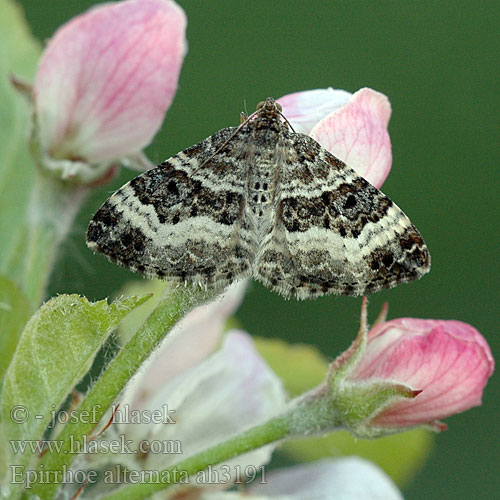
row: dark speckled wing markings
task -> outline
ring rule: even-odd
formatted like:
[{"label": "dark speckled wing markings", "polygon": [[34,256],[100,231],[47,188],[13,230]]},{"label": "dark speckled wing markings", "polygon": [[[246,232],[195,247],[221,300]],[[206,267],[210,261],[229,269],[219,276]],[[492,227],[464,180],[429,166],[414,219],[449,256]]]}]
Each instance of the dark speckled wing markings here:
[{"label": "dark speckled wing markings", "polygon": [[280,191],[275,203],[273,230],[258,253],[255,273],[260,281],[287,296],[306,298],[332,293],[344,295],[365,295],[419,278],[430,270],[430,257],[426,246],[418,231],[405,214],[385,195],[305,134],[289,134],[291,154],[286,156],[280,168]]},{"label": "dark speckled wing markings", "polygon": [[246,195],[246,152],[238,148],[238,144],[229,142],[226,148],[215,155],[218,147],[234,133],[235,128],[226,128],[201,142],[170,158],[157,167],[142,174],[125,185],[109,198],[96,213],[87,230],[87,243],[90,248],[107,256],[110,260],[150,278],[159,277],[181,282],[195,282],[207,287],[216,283],[223,286],[239,278],[250,275],[250,266],[255,250],[252,245],[245,213]]},{"label": "dark speckled wing markings", "polygon": [[346,295],[364,295],[419,278],[430,270],[430,256],[420,234],[403,212],[383,194],[307,136],[293,132],[281,114],[279,105],[269,97],[240,127],[224,129],[169,159],[160,166],[137,177],[116,192],[96,213],[87,230],[87,243],[91,249],[101,252],[114,262],[145,275],[207,286],[224,286],[238,279],[251,276],[285,297],[304,299],[331,293]]}]

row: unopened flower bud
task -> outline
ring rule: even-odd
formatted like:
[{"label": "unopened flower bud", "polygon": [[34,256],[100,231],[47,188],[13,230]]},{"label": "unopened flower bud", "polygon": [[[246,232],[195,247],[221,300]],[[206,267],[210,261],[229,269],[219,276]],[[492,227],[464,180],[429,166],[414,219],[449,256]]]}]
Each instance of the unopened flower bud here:
[{"label": "unopened flower bud", "polygon": [[367,333],[365,299],[363,303],[361,327],[358,337],[352,346],[332,363],[326,385],[334,407],[339,411],[337,418],[355,434],[364,437],[374,437],[421,425],[429,426],[436,430],[442,430],[444,426],[438,420],[481,404],[482,392],[494,368],[494,361],[488,344],[479,332],[470,325],[457,321],[431,320],[404,318],[379,323]]},{"label": "unopened flower bud", "polygon": [[489,346],[481,334],[473,327],[460,321],[430,320],[410,318],[401,318],[376,325],[368,334],[368,342],[362,357],[348,378],[350,382],[366,384],[374,380],[396,381],[419,391],[418,398],[396,401],[374,416],[368,425],[383,428],[398,428],[426,424],[440,427],[438,420],[481,404],[483,390],[494,369],[494,361]]},{"label": "unopened flower bud", "polygon": [[130,0],[96,7],[74,18],[59,29],[50,41],[41,58],[34,84],[34,143],[42,166],[57,173],[62,179],[73,179],[87,184],[100,179],[110,167],[111,163],[123,157],[136,154],[149,144],[159,128],[175,94],[181,65],[186,51],[185,31],[186,19],[184,12],[175,2],[168,0]]}]

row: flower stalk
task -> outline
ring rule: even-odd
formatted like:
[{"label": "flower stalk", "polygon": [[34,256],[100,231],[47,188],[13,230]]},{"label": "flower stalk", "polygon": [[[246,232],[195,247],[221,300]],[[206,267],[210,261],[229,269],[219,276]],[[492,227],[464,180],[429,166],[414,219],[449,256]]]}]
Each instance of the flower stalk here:
[{"label": "flower stalk", "polygon": [[280,440],[290,435],[290,420],[286,414],[270,420],[211,448],[190,457],[159,473],[159,478],[165,478],[165,482],[131,484],[102,498],[102,500],[137,500],[149,497],[153,494],[175,484],[169,481],[170,478],[192,476],[210,466],[225,462],[235,457],[263,446]]},{"label": "flower stalk", "polygon": [[266,445],[286,439],[321,433],[340,429],[342,425],[341,421],[336,417],[336,412],[331,400],[327,397],[321,398],[310,398],[306,395],[291,402],[287,409],[279,415],[238,435],[190,457],[172,466],[159,472],[160,481],[131,484],[120,489],[106,496],[101,500],[137,500],[146,498],[175,484],[175,479],[194,475],[210,466],[214,466]]},{"label": "flower stalk", "polygon": [[68,234],[81,205],[89,191],[89,187],[84,185],[65,182],[46,172],[41,169],[37,169],[36,178],[31,194],[31,198],[28,208],[28,218],[27,223],[28,231],[23,276],[22,281],[25,292],[34,309],[44,300],[47,285],[56,259],[58,247]]}]

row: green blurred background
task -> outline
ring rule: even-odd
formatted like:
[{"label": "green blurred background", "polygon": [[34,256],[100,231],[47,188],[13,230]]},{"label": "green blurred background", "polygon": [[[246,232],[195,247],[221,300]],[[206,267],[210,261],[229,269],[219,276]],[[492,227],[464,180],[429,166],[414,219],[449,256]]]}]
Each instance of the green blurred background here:
[{"label": "green blurred background", "polygon": [[[421,281],[370,297],[370,314],[372,321],[385,301],[390,302],[390,317],[410,317],[456,319],[471,323],[487,338],[498,360],[498,247],[498,165],[500,154],[498,117],[499,91],[500,16],[497,2],[386,1],[240,1],[220,0],[209,2],[179,0],[187,13],[189,50],[182,71],[179,89],[162,129],[147,153],[157,163],[224,127],[236,124],[246,101],[249,111],[266,96],[278,97],[295,91],[333,86],[353,92],[365,85],[388,95],[394,111],[390,126],[394,157],[393,170],[382,189],[403,208],[422,233],[432,253],[433,271]],[[450,430],[437,436],[435,451],[404,493],[408,499],[432,498],[451,499],[500,498],[499,447],[499,376],[494,376],[485,392],[483,406],[446,420]],[[329,359],[348,346],[358,327],[360,299],[331,296],[308,302],[286,301],[253,283],[237,316],[249,333],[317,345]],[[96,299],[111,295],[134,276],[86,250],[83,240],[87,221],[109,193],[135,175],[125,170],[114,182],[95,193],[81,212],[71,238],[65,243],[49,293],[77,292]],[[96,2],[69,0],[21,0],[29,23],[36,37],[47,40],[59,25]]]}]

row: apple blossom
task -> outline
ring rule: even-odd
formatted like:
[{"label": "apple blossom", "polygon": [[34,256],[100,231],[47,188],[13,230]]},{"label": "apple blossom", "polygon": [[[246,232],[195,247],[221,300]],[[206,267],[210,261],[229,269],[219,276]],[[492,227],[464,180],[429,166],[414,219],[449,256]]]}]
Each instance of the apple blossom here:
[{"label": "apple blossom", "polygon": [[[237,499],[234,493],[206,493],[206,483],[196,481],[197,473],[220,470],[224,478],[239,465],[240,474],[249,465],[253,471],[268,460],[274,444],[280,440],[347,429],[355,436],[370,438],[386,435],[417,426],[443,429],[437,419],[479,404],[484,386],[493,369],[493,360],[485,339],[471,326],[455,321],[403,319],[385,322],[386,306],[370,333],[367,326],[367,299],[363,299],[360,331],[353,345],[331,363],[325,380],[321,385],[286,404],[281,383],[256,352],[248,335],[234,330],[227,333],[220,349],[213,350],[224,319],[239,303],[241,291],[233,287],[223,302],[194,311],[179,331],[157,352],[163,363],[150,361],[129,384],[120,402],[123,406],[115,415],[116,423],[105,432],[106,439],[114,432],[131,439],[139,453],[84,457],[94,468],[100,463],[109,468],[122,465],[131,470],[155,470],[164,479],[129,485],[123,491],[127,498],[142,498],[176,483],[170,496],[192,492],[193,487],[202,489],[196,493],[208,500]],[[282,480],[272,480],[273,487],[250,489],[251,498],[306,498],[311,489],[321,497],[328,498],[329,491],[342,491],[345,498],[385,498],[384,488],[389,487],[396,499],[400,493],[384,478],[374,481],[373,489],[348,481],[342,483],[340,479],[351,475],[345,470],[338,474],[333,470],[344,463],[312,465],[281,473]],[[126,407],[150,413],[166,404],[175,412],[173,426],[146,423],[135,426],[124,424],[119,416]],[[179,442],[180,453],[149,453],[148,443],[170,443]],[[193,345],[200,345],[202,354],[198,358],[190,356],[184,371],[177,361],[187,353]],[[112,491],[104,497],[108,500],[122,498],[122,490]],[[303,489],[301,477],[316,478]],[[219,488],[229,486],[236,476],[219,483]],[[164,381],[152,391],[151,380]],[[210,340],[202,342],[206,324]],[[360,475],[354,470],[364,467],[357,462],[352,475]],[[176,471],[184,473],[182,477],[172,476]],[[172,362],[174,370],[163,369]]]},{"label": "apple blossom", "polygon": [[420,392],[416,398],[397,401],[385,408],[370,421],[369,426],[388,428],[409,427],[425,423],[434,424],[436,420],[458,413],[481,404],[483,390],[494,369],[494,361],[489,347],[483,336],[471,325],[453,320],[428,320],[412,318],[401,318],[379,324],[369,331],[366,348],[360,360],[348,378],[349,381],[367,383],[371,380],[387,380],[396,381]]},{"label": "apple blossom", "polygon": [[[26,215],[27,231],[26,256],[22,284],[30,301],[36,306],[42,301],[59,246],[68,233],[80,206],[93,187],[108,181],[116,174],[119,164],[140,169],[148,168],[152,165],[141,150],[150,143],[175,95],[179,73],[186,49],[185,31],[186,17],[183,10],[172,0],[129,0],[95,7],[69,21],[55,33],[41,57],[32,90],[32,121],[29,147],[37,167]],[[12,84],[25,95],[31,87],[13,77]]]},{"label": "apple blossom", "polygon": [[232,316],[242,302],[249,280],[242,280],[226,289],[224,294],[208,304],[199,306],[180,321],[165,338],[157,352],[148,361],[147,370],[143,370],[128,385],[127,393],[131,398],[130,404],[135,408],[140,409],[154,395],[163,391],[166,381],[171,380],[190,369],[200,364],[207,358],[220,346],[221,338],[225,323],[230,316]]},{"label": "apple blossom", "polygon": [[[130,437],[179,440],[182,445],[182,457],[167,457],[151,453],[144,461],[145,468],[166,467],[215,445],[253,425],[259,424],[277,414],[284,407],[285,397],[281,382],[258,354],[249,335],[237,330],[231,330],[224,337],[222,347],[198,365],[186,370],[170,380],[165,380],[162,389],[153,394],[142,404],[142,408],[155,409],[167,403],[174,413],[175,426],[132,426]],[[268,446],[241,457],[236,463],[247,464],[257,467],[269,460],[273,447]],[[171,349],[163,352],[164,363],[168,364],[170,359],[175,359],[178,353]],[[147,390],[148,382],[155,373],[146,373],[141,387]]]},{"label": "apple blossom", "polygon": [[175,94],[181,65],[186,51],[185,31],[186,17],[183,10],[172,0],[129,0],[96,7],[74,18],[60,28],[51,39],[41,58],[33,88],[35,120],[34,137],[41,165],[59,173],[62,179],[77,179],[85,183],[95,182],[109,170],[109,163],[123,157],[136,155],[149,144],[159,128]]},{"label": "apple blossom", "polygon": [[392,161],[391,143],[387,128],[391,114],[391,106],[386,96],[369,88],[363,88],[352,94],[343,90],[328,88],[294,93],[282,97],[277,100],[282,106],[284,114],[296,131],[309,135],[335,156],[342,160],[377,188],[381,186],[390,172]]}]

